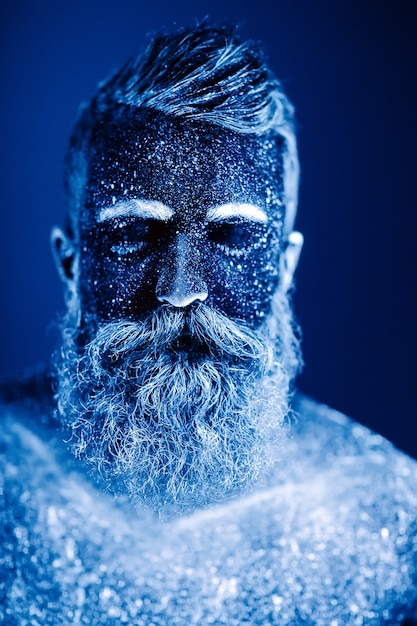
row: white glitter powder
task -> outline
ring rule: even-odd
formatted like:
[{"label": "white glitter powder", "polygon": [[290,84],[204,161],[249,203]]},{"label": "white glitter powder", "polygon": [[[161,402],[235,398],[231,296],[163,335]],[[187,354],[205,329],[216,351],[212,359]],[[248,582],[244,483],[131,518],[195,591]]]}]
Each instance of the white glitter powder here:
[{"label": "white glitter powder", "polygon": [[169,522],[158,522],[148,513],[135,514],[126,502],[115,502],[110,495],[102,493],[82,474],[82,466],[68,457],[58,435],[39,426],[32,408],[31,416],[15,407],[3,408],[2,451],[2,492],[1,623],[7,625],[89,624],[170,625],[313,624],[321,626],[400,624],[411,626],[417,618],[416,555],[417,465],[385,440],[326,407],[299,396],[295,407],[298,417],[269,486],[226,505]]}]

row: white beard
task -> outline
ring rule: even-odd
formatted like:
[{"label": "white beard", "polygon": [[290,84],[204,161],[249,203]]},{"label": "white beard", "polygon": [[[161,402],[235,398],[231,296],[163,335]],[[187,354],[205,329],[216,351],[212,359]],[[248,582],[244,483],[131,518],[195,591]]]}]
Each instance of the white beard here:
[{"label": "white beard", "polygon": [[143,322],[117,321],[99,327],[93,340],[82,349],[77,347],[78,331],[68,322],[63,328],[63,346],[56,364],[58,414],[63,424],[71,433],[71,446],[75,455],[97,471],[115,494],[127,493],[135,506],[145,505],[157,511],[190,510],[231,497],[264,475],[276,458],[276,447],[283,440],[285,419],[289,411],[290,385],[301,363],[299,344],[293,329],[291,308],[286,295],[276,293],[273,314],[261,329],[255,331],[230,320],[202,303],[187,311],[163,305]]}]

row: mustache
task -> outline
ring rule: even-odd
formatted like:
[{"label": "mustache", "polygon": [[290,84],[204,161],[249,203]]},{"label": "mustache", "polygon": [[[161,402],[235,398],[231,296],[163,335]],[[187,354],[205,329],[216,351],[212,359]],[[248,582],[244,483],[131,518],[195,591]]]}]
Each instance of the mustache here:
[{"label": "mustache", "polygon": [[134,364],[135,357],[142,359],[145,352],[156,357],[162,353],[171,354],[173,359],[190,357],[197,361],[206,358],[250,362],[263,362],[266,370],[271,364],[273,351],[263,332],[259,330],[253,330],[242,323],[233,321],[204,303],[200,303],[185,309],[179,309],[170,305],[163,305],[141,322],[127,320],[113,321],[99,327],[95,337],[86,347],[87,355],[95,361],[100,360],[102,367],[116,365],[127,360]]}]

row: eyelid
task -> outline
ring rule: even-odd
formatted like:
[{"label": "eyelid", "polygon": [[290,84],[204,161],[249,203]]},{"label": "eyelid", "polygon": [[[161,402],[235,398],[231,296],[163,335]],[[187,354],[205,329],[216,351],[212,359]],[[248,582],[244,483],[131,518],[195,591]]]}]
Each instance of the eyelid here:
[{"label": "eyelid", "polygon": [[129,227],[144,227],[154,225],[166,225],[167,222],[158,219],[153,217],[138,217],[134,215],[123,215],[114,217],[107,219],[103,222],[99,223],[100,226],[108,227],[112,229],[121,229]]},{"label": "eyelid", "polygon": [[112,252],[118,252],[122,251],[127,252],[131,252],[137,250],[142,249],[146,246],[142,242],[130,243],[125,242],[123,243],[117,244],[113,244],[111,247]]},{"label": "eyelid", "polygon": [[247,220],[214,222],[208,224],[207,233],[209,238],[215,246],[225,251],[235,250],[237,254],[256,245],[260,237],[264,237],[266,233],[265,225]]},{"label": "eyelid", "polygon": [[261,227],[265,225],[264,223],[257,221],[252,220],[244,216],[231,216],[227,218],[222,218],[214,221],[210,221],[206,224],[208,228],[221,228],[222,226],[226,226],[241,225],[249,227]]},{"label": "eyelid", "polygon": [[156,219],[131,219],[128,218],[120,220],[110,220],[100,226],[107,226],[107,235],[110,241],[110,251],[118,256],[125,256],[148,253],[154,248],[166,244],[168,236],[167,223]]}]

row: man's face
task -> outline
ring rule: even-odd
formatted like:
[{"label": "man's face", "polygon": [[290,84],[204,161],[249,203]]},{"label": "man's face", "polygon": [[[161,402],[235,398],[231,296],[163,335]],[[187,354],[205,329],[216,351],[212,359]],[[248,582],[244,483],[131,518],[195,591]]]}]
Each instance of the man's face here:
[{"label": "man's face", "polygon": [[270,311],[271,298],[278,285],[280,244],[282,235],[282,171],[278,140],[274,138],[262,140],[202,123],[180,121],[160,114],[143,115],[134,119],[115,120],[97,129],[92,141],[94,148],[88,168],[83,211],[80,222],[81,264],[81,311],[92,314],[99,322],[122,319],[141,320],[164,302],[180,308],[201,300],[229,318],[243,320],[251,327],[257,327]]},{"label": "man's face", "polygon": [[283,217],[280,145],[275,138],[261,140],[202,123],[176,121],[163,115],[149,114],[140,118],[115,120],[97,128],[92,138],[93,149],[87,173],[79,224],[79,272],[71,282],[76,301],[65,322],[60,360],[56,365],[58,410],[63,424],[70,429],[74,453],[101,474],[114,492],[128,493],[132,501],[160,509],[173,505],[184,509],[221,500],[257,478],[273,459],[288,409],[289,388],[298,366],[297,340],[293,332],[291,308],[279,275]]}]

